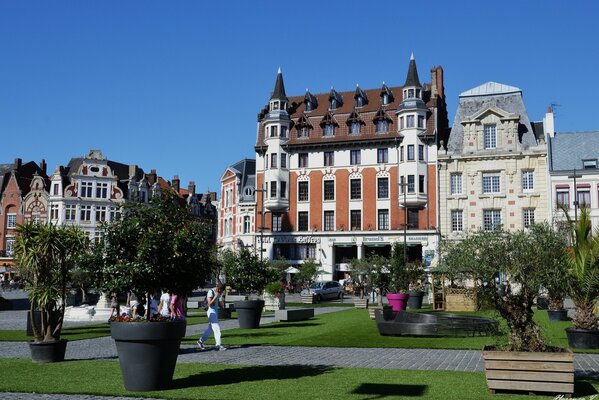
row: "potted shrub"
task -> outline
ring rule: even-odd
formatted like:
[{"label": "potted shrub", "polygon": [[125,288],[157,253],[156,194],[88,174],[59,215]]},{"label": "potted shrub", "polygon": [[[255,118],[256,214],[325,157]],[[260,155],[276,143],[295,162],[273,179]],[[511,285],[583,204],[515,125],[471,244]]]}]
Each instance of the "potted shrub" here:
[{"label": "potted shrub", "polygon": [[572,321],[575,327],[566,329],[570,347],[577,348],[599,348],[599,333],[595,309],[596,299],[599,295],[599,227],[595,228],[595,232],[593,236],[590,217],[590,212],[587,207],[582,207],[580,215],[577,221],[573,221],[564,209],[564,213],[567,218],[570,240],[570,246],[568,250],[568,257],[569,265],[567,277],[568,293],[575,305],[575,315]]},{"label": "potted shrub", "polygon": [[383,296],[389,286],[389,272],[388,268],[389,262],[389,258],[375,254],[370,256],[368,259],[370,266],[370,280],[373,290],[377,295],[377,303],[369,309],[370,318],[374,319],[375,317],[374,313],[376,309],[382,309],[385,319],[389,319],[392,313],[392,309],[390,305],[387,304],[383,304]]},{"label": "potted shrub", "polygon": [[[571,394],[574,389],[574,377],[573,354],[569,350],[553,348],[546,344],[534,319],[533,305],[540,288],[546,286],[548,281],[547,272],[560,270],[551,264],[563,262],[566,247],[563,236],[553,230],[548,223],[530,226],[526,231],[509,232],[501,230],[493,231],[481,231],[466,235],[462,240],[455,242],[444,241],[442,248],[442,268],[455,277],[474,280],[478,304],[491,303],[507,323],[507,343],[505,347],[485,348],[483,355],[489,390],[504,389],[531,391],[544,391]],[[499,276],[507,276],[508,282],[501,282]]]},{"label": "potted shrub", "polygon": [[281,310],[285,309],[285,276],[287,269],[292,265],[286,260],[282,258],[268,262],[275,275],[278,279],[267,284],[264,290],[265,309],[269,310],[274,310],[278,309]]},{"label": "potted shrub", "polygon": [[389,261],[389,279],[388,292],[386,296],[394,312],[405,311],[407,306],[407,302],[409,298],[409,283],[410,275],[404,252],[404,246],[397,241],[392,248],[391,257]]},{"label": "potted shrub", "polygon": [[311,258],[304,260],[304,262],[297,267],[299,271],[296,275],[296,279],[301,283],[303,289],[300,293],[301,299],[303,303],[313,304],[317,302],[317,296],[310,293],[309,287],[315,280],[318,275],[319,271],[319,265],[314,259]]},{"label": "potted shrub", "polygon": [[[560,251],[556,256],[556,261],[547,265],[545,271],[546,276],[545,279],[544,291],[546,294],[547,310],[549,321],[563,321],[567,320],[567,311],[564,307],[564,300],[568,287],[568,280],[564,278],[568,276],[568,257]],[[539,304],[543,307],[543,297],[537,297],[537,309],[540,309]]]},{"label": "potted shrub", "polygon": [[246,300],[239,301],[235,301],[234,304],[238,319],[240,328],[245,329],[254,329],[258,328],[263,308],[265,303],[263,299],[258,299],[257,296],[262,293],[267,284],[276,280],[277,276],[276,272],[270,267],[268,260],[261,260],[257,255],[252,253],[246,248],[242,248],[237,252],[226,250],[223,259],[226,283],[246,296]]},{"label": "potted shrub", "polygon": [[[45,225],[28,222],[17,227],[17,236],[14,248],[15,261],[25,282],[30,301],[29,319],[35,341],[29,344],[33,362],[52,362],[65,360],[66,340],[60,339],[63,324],[67,295],[67,286],[70,280],[70,274],[79,257],[88,249],[88,240],[83,232],[75,228],[63,226]],[[35,317],[37,311],[40,318]]]},{"label": "potted shrub", "polygon": [[366,289],[369,284],[369,280],[371,271],[371,264],[369,259],[365,258],[361,259],[352,259],[349,264],[350,267],[354,292],[358,294],[359,298],[354,301],[355,307],[358,308],[364,309],[368,307],[368,297],[366,297]]},{"label": "potted shrub", "polygon": [[[215,247],[210,238],[208,224],[193,218],[189,208],[174,192],[165,190],[152,198],[149,205],[135,202],[125,204],[123,218],[103,227],[103,236],[94,249],[94,256],[87,266],[94,274],[97,286],[107,293],[136,293],[141,302],[146,298],[146,310],[150,301],[150,294],[162,291],[181,296],[185,296],[204,284],[205,280],[212,274],[216,261]],[[186,331],[186,322],[184,318],[153,317],[150,321],[142,318],[134,319],[123,315],[113,318],[110,324],[111,334],[116,343],[122,375],[127,390],[138,391],[158,390],[170,388],[179,350],[180,342]]]},{"label": "potted shrub", "polygon": [[423,301],[424,293],[424,285],[423,283],[426,279],[426,275],[424,267],[421,262],[417,261],[419,262],[409,263],[407,266],[409,286],[409,297],[407,305],[409,309],[421,309]]}]

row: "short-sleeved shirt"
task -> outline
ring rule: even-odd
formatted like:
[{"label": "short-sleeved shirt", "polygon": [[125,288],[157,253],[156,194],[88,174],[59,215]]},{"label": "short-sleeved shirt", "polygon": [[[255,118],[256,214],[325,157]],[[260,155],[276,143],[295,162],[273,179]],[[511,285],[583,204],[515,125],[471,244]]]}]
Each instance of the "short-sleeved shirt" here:
[{"label": "short-sleeved shirt", "polygon": [[160,302],[162,302],[163,306],[160,312],[161,315],[167,317],[170,315],[170,308],[169,310],[170,302],[170,295],[166,292],[162,294],[160,298]]},{"label": "short-sleeved shirt", "polygon": [[[216,299],[208,309],[207,311],[207,315],[214,313],[218,314],[219,306],[219,305],[221,294],[219,294]],[[215,293],[213,289],[208,290],[207,298],[209,299],[213,298],[215,295]]]},{"label": "short-sleeved shirt", "polygon": [[175,316],[173,317],[178,318],[185,318],[185,311],[184,307],[186,299],[186,296],[182,295],[172,295],[171,298],[171,303],[173,306]]}]

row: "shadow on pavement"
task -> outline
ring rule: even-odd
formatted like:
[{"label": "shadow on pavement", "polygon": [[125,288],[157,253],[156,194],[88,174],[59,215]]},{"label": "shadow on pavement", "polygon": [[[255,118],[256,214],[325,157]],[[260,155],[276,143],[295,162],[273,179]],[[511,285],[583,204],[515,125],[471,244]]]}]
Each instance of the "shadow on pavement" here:
[{"label": "shadow on pavement", "polygon": [[396,384],[362,384],[352,391],[353,394],[372,396],[373,397],[364,397],[364,399],[373,399],[382,398],[390,396],[396,397],[397,396],[420,397],[424,395],[428,385],[418,385]]},{"label": "shadow on pavement", "polygon": [[296,379],[304,377],[318,376],[334,369],[330,367],[282,366],[250,366],[239,368],[228,368],[220,371],[203,373],[193,375],[183,378],[175,379],[171,388],[178,389],[193,387],[224,385],[236,384],[237,383],[258,381],[275,379],[279,380],[286,379]]}]

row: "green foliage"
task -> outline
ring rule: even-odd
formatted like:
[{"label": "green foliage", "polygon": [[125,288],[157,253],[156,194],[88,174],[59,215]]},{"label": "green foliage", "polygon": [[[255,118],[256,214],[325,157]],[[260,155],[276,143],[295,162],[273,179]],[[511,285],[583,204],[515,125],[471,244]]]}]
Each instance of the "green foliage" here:
[{"label": "green foliage", "polygon": [[390,293],[406,293],[408,292],[410,280],[412,275],[407,265],[404,252],[404,246],[400,243],[397,242],[393,244],[388,270],[389,268],[389,281],[387,289]]},{"label": "green foliage", "polygon": [[227,284],[241,292],[246,294],[261,293],[269,282],[278,281],[278,271],[272,268],[268,260],[260,260],[259,256],[251,252],[247,248],[243,248],[236,252],[229,250],[224,251],[222,257],[225,275]]},{"label": "green foliage", "polygon": [[94,275],[97,286],[104,291],[110,293],[132,292],[142,296],[151,293],[161,291],[178,294],[187,294],[204,283],[213,272],[216,264],[215,245],[209,240],[208,225],[192,218],[189,208],[182,204],[177,196],[169,191],[164,191],[152,199],[149,205],[133,202],[125,204],[123,218],[102,227],[103,235],[87,265]]},{"label": "green foliage", "polygon": [[286,278],[286,270],[292,265],[286,259],[282,258],[278,259],[277,259],[269,261],[269,265],[270,267],[279,277],[282,280]]},{"label": "green foliage", "polygon": [[370,260],[365,258],[361,259],[357,259],[353,258],[355,259],[350,260],[349,266],[351,271],[352,277],[352,283],[355,291],[359,292],[361,300],[365,295],[365,289],[369,283],[371,271],[371,267]]},{"label": "green foliage", "polygon": [[271,282],[267,284],[264,290],[265,292],[266,293],[272,296],[278,296],[282,293],[283,293],[285,289],[283,284],[279,281],[275,281],[277,282]]},{"label": "green foliage", "polygon": [[599,295],[599,226],[595,230],[595,234],[593,235],[590,217],[590,210],[584,206],[577,221],[573,221],[565,208],[561,208],[567,219],[571,246],[568,248],[569,264],[567,281],[569,294],[576,306],[576,315],[573,322],[577,329],[597,329],[597,318],[594,310],[595,300]]},{"label": "green foliage", "polygon": [[42,311],[41,327],[32,320],[35,341],[51,341],[60,339],[66,301],[66,289],[70,281],[72,271],[79,258],[88,248],[88,240],[83,232],[75,228],[27,222],[17,227],[17,236],[14,249],[15,253],[15,261],[23,278],[27,284],[31,306],[31,312],[36,309]]},{"label": "green foliage", "polygon": [[[551,275],[559,272],[564,259],[565,245],[563,238],[546,223],[531,226],[527,231],[510,232],[502,230],[490,231],[480,231],[468,235],[461,241],[443,241],[442,246],[442,259],[440,268],[452,279],[470,279],[474,281],[478,304],[493,304],[498,312],[507,321],[509,349],[517,351],[543,351],[547,348],[540,334],[538,325],[534,322],[532,306],[541,287],[546,287],[552,279],[559,278]],[[499,278],[501,273],[508,277],[509,284],[500,287]]]},{"label": "green foliage", "polygon": [[305,285],[308,285],[314,282],[320,271],[320,265],[314,259],[311,258],[304,260],[304,262],[298,266],[299,272],[295,274],[295,278],[297,279]]}]

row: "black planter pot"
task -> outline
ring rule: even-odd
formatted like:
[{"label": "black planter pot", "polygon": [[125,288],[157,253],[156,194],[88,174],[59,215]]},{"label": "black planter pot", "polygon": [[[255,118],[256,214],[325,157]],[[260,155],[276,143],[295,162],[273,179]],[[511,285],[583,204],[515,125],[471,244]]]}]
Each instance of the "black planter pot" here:
[{"label": "black planter pot", "polygon": [[568,343],[571,348],[580,349],[599,349],[599,330],[591,330],[570,328],[566,328]]},{"label": "black planter pot", "polygon": [[262,300],[246,300],[244,301],[238,301],[234,302],[235,308],[237,312],[237,316],[239,323],[239,327],[242,329],[255,329],[259,328],[259,324],[262,312],[265,302]]},{"label": "black planter pot", "polygon": [[65,355],[66,350],[67,340],[57,340],[59,341],[45,342],[30,342],[29,345],[30,348],[32,361],[36,363],[44,363],[59,362],[64,361]]},{"label": "black planter pot", "polygon": [[537,300],[537,309],[541,310],[545,310],[548,309],[549,303],[548,298],[544,297],[538,297]]},{"label": "black planter pot", "polygon": [[422,307],[424,293],[420,291],[410,291],[409,294],[409,298],[407,303],[407,307],[410,309],[421,309]]},{"label": "black planter pot", "polygon": [[550,321],[565,321],[568,319],[567,314],[567,310],[547,310],[548,316]]},{"label": "black planter pot", "polygon": [[[31,318],[31,314],[29,311],[27,314],[26,335],[29,336],[33,336],[33,331]],[[33,316],[36,326],[37,326],[39,330],[41,326],[41,311],[37,311],[33,310]]]},{"label": "black planter pot", "polygon": [[166,389],[170,387],[179,351],[180,343],[185,334],[186,328],[186,320],[178,321],[156,322],[111,322],[111,336],[115,341],[121,370],[126,390],[133,391],[145,391]]}]

